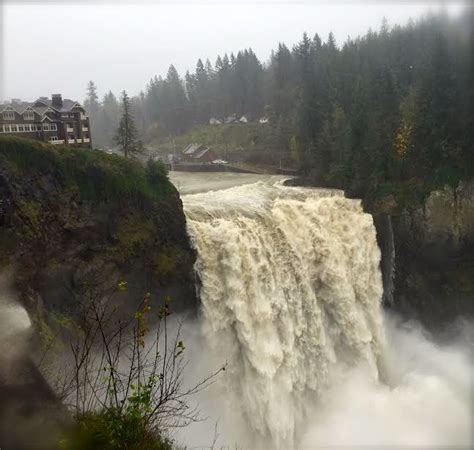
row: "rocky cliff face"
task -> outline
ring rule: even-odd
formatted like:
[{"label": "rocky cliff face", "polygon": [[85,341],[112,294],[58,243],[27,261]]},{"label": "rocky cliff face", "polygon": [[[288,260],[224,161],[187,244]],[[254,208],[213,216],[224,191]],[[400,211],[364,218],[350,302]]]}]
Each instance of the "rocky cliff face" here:
[{"label": "rocky cliff face", "polygon": [[[474,181],[459,184],[455,189],[447,186],[443,189],[432,191],[420,206],[399,208],[396,199],[391,196],[378,202],[375,213],[375,217],[380,245],[383,253],[383,268],[386,293],[390,288],[391,270],[394,269],[393,289],[393,306],[404,313],[419,318],[427,324],[436,324],[448,322],[459,315],[474,315]],[[391,251],[390,241],[394,241]]]},{"label": "rocky cliff face", "polygon": [[14,272],[14,286],[24,305],[33,317],[39,317],[49,311],[66,314],[74,311],[75,293],[84,282],[92,280],[110,289],[119,280],[124,280],[129,284],[125,300],[134,308],[148,290],[157,301],[168,295],[172,298],[175,310],[193,309],[196,305],[193,269],[195,256],[187,237],[184,214],[178,193],[168,180],[154,165],[144,169],[139,164],[93,151],[72,151],[65,149],[54,149],[37,143],[3,138],[0,142],[0,266]]},{"label": "rocky cliff face", "polygon": [[[64,428],[68,426],[70,417],[47,381],[49,372],[37,365],[49,350],[51,359],[58,357],[61,342],[68,342],[68,325],[71,319],[78,319],[76,312],[86,290],[109,298],[126,282],[128,288],[113,298],[114,304],[123,303],[120,314],[131,316],[147,292],[151,292],[151,306],[160,306],[165,296],[171,297],[173,311],[195,311],[197,303],[194,282],[195,255],[188,240],[181,200],[160,164],[151,163],[144,167],[138,163],[95,151],[51,147],[38,142],[0,137],[0,448],[31,448],[48,449],[55,447]],[[11,333],[24,315],[27,325],[15,334]],[[5,314],[11,310],[16,314]]]}]

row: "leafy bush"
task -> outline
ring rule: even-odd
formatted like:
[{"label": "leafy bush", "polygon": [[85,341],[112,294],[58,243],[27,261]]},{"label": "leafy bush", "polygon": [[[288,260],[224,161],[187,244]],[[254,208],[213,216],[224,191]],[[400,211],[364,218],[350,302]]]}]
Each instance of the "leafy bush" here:
[{"label": "leafy bush", "polygon": [[210,385],[219,372],[224,371],[222,367],[196,383],[185,386],[183,382],[184,370],[187,363],[185,356],[185,347],[180,337],[181,324],[173,335],[169,331],[168,319],[171,313],[170,299],[166,297],[161,305],[152,300],[151,293],[146,293],[139,307],[132,316],[122,313],[128,308],[120,299],[120,295],[128,289],[126,281],[120,280],[112,288],[97,280],[97,274],[93,273],[76,298],[79,309],[70,340],[70,355],[66,355],[67,367],[58,366],[59,377],[55,384],[61,387],[63,401],[71,408],[75,423],[60,442],[60,448],[66,450],[172,450],[172,443],[166,436],[170,428],[184,426],[199,419],[199,411],[187,403],[190,397]]},{"label": "leafy bush", "polygon": [[159,192],[161,188],[169,183],[168,178],[168,171],[164,163],[159,160],[155,161],[151,159],[149,159],[146,166],[146,174],[148,182],[156,192]]},{"label": "leafy bush", "polygon": [[121,449],[134,450],[172,450],[172,444],[169,439],[158,434],[153,434],[147,431],[143,417],[138,414],[132,412],[124,414],[117,409],[112,409],[95,413],[88,413],[78,416],[76,419],[77,424],[69,433],[66,439],[63,439],[60,444],[60,448],[64,450],[117,450]]}]

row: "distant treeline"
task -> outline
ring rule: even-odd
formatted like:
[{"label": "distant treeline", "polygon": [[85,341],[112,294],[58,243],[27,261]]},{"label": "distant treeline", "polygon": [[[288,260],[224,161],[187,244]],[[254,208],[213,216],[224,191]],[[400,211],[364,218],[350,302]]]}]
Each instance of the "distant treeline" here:
[{"label": "distant treeline", "polygon": [[[179,75],[175,67],[171,65],[165,78],[156,76],[147,84],[146,91],[131,99],[135,118],[138,128],[146,140],[185,133],[192,125],[209,123],[210,118],[223,119],[233,115],[240,117],[245,114],[251,120],[262,117],[264,113],[265,98],[264,91],[264,79],[265,71],[263,66],[251,49],[229,55],[219,56],[214,66],[207,60],[205,64],[199,58],[195,73],[186,73],[184,81]],[[96,86],[90,81],[84,106],[89,110],[94,127],[94,137],[97,145],[110,145],[117,127],[120,116],[120,100],[110,90],[100,103],[96,91]]]},{"label": "distant treeline", "polygon": [[[317,33],[313,38],[304,33],[302,40],[291,49],[280,43],[266,64],[261,63],[251,49],[217,58],[215,65],[199,60],[194,73],[187,72],[183,80],[172,65],[165,78],[154,77],[144,91],[132,99],[137,125],[146,139],[153,140],[165,136],[182,134],[195,125],[209,123],[210,118],[222,119],[235,114],[237,118],[244,115],[250,120],[269,117],[269,125],[277,130],[281,148],[287,149],[308,178],[344,186],[350,185],[356,190],[366,185],[367,180],[377,183],[392,179],[429,176],[444,178],[470,176],[474,170],[474,128],[472,106],[474,102],[473,53],[473,8],[466,8],[461,18],[452,19],[443,13],[426,17],[417,22],[391,27],[384,21],[378,32],[368,31],[365,36],[349,40],[339,47],[331,33],[324,42]],[[96,143],[103,145],[110,142],[119,117],[120,106],[110,91],[99,104],[94,86],[90,84],[86,106],[90,112],[94,126]]]}]

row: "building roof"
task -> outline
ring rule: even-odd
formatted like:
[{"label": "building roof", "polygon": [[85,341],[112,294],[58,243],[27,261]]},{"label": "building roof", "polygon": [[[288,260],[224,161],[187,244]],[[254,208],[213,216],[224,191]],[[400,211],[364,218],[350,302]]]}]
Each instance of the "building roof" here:
[{"label": "building roof", "polygon": [[209,150],[210,152],[210,148],[201,144],[193,143],[194,144],[190,144],[181,152],[185,155],[190,157],[194,159],[198,159],[205,155]]},{"label": "building roof", "polygon": [[210,148],[206,147],[200,149],[191,156],[194,158],[200,158],[205,155],[209,150],[210,152]]},{"label": "building roof", "polygon": [[44,98],[42,97],[38,99],[32,104],[39,102],[43,103],[47,106],[59,112],[69,112],[76,106],[82,107],[78,102],[68,99],[63,99],[62,102],[62,107],[60,108],[55,107],[52,103],[52,99]]},{"label": "building roof", "polygon": [[49,110],[50,110],[50,108],[46,106],[42,107],[32,107],[33,110],[39,114],[42,115]]},{"label": "building roof", "polygon": [[5,103],[0,105],[0,113],[7,109],[15,111],[19,114],[23,114],[24,111],[29,107],[40,115],[43,115],[49,108],[57,112],[71,112],[75,106],[82,108],[82,107],[78,102],[68,99],[62,99],[62,107],[58,108],[52,104],[52,99],[41,97],[33,102],[13,101],[9,103]]},{"label": "building roof", "polygon": [[1,105],[0,106],[0,112],[1,112],[7,109],[15,111],[19,113],[20,114],[24,112],[24,111],[30,104],[26,102],[14,102],[10,103],[5,103]]},{"label": "building roof", "polygon": [[187,155],[191,155],[194,156],[194,153],[205,147],[201,144],[193,143],[194,144],[190,144],[183,150],[183,154]]}]

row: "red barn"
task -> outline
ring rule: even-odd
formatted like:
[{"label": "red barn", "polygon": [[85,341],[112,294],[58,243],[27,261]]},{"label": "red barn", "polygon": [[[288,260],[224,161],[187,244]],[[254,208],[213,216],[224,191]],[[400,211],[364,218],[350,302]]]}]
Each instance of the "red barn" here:
[{"label": "red barn", "polygon": [[182,155],[183,153],[183,158],[186,162],[201,163],[210,163],[217,159],[217,155],[208,147],[201,144],[190,144],[183,150]]}]

